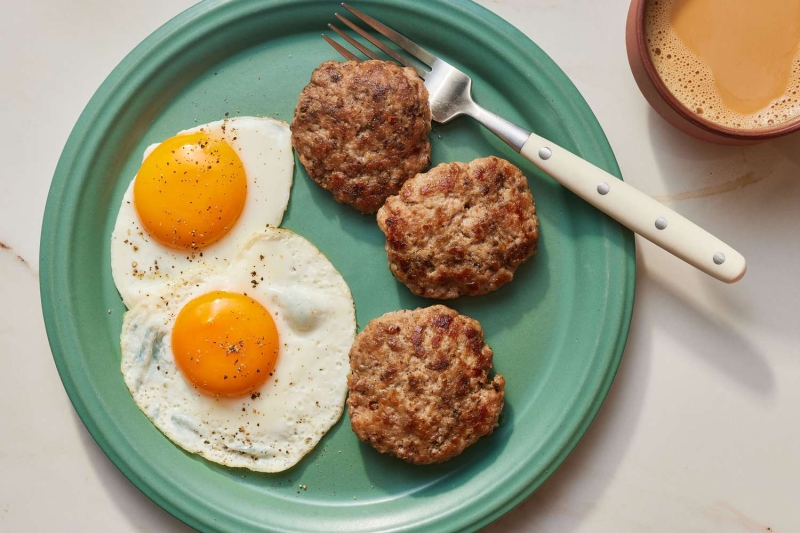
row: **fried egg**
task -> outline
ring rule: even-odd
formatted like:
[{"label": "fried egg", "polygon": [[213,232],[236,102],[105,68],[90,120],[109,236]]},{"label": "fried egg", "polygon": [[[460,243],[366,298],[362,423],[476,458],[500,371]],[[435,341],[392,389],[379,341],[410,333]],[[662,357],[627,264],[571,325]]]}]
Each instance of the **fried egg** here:
[{"label": "fried egg", "polygon": [[189,268],[200,266],[225,267],[250,235],[268,226],[279,226],[287,206],[292,183],[294,162],[288,124],[268,118],[236,117],[195,127],[146,149],[141,167],[125,193],[112,235],[111,260],[113,280],[128,309]]},{"label": "fried egg", "polygon": [[325,256],[304,238],[286,229],[270,228],[254,234],[225,270],[192,269],[161,287],[125,314],[121,336],[123,377],[136,404],[169,439],[182,448],[220,464],[265,472],[280,472],[294,465],[319,442],[342,414],[347,389],[348,355],[356,330],[354,305],[348,285]]}]

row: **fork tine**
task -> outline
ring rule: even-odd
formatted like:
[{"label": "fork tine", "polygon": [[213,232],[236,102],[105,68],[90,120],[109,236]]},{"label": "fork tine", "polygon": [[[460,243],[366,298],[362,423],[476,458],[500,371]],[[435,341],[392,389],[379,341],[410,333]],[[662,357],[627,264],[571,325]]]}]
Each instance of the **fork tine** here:
[{"label": "fork tine", "polygon": [[361,61],[359,58],[337,43],[324,34],[321,36],[335,49],[343,56],[348,60],[357,61]]},{"label": "fork tine", "polygon": [[404,65],[413,69],[419,76],[424,78],[427,72],[418,65],[405,58],[368,33],[339,14],[335,13],[336,17],[354,31],[363,37],[396,61]]},{"label": "fork tine", "polygon": [[437,58],[433,55],[409,39],[369,16],[352,7],[346,3],[342,3],[342,6],[364,22],[428,66],[431,67]]},{"label": "fork tine", "polygon": [[335,32],[369,58],[375,60],[381,60],[376,54],[336,27],[329,23],[328,26],[331,30]]}]

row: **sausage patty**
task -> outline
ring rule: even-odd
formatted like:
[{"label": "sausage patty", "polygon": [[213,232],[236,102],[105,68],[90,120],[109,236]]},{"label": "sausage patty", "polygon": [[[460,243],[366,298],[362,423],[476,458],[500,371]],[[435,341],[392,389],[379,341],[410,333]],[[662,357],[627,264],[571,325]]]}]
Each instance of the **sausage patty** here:
[{"label": "sausage patty", "polygon": [[422,81],[411,69],[387,61],[325,62],[312,72],[311,82],[301,92],[292,123],[292,144],[308,174],[317,183],[331,192],[337,201],[348,204],[365,213],[375,213],[389,195],[396,194],[406,180],[429,166],[431,146],[428,137],[431,127],[431,114],[428,101],[428,93]]},{"label": "sausage patty", "polygon": [[500,374],[489,380],[488,373],[493,365],[493,351],[484,342],[483,330],[478,322],[441,304],[429,308],[391,312],[371,321],[357,337],[350,351],[351,373],[348,377],[349,395],[347,402],[353,430],[358,438],[368,443],[382,453],[387,453],[416,464],[440,463],[458,454],[482,436],[490,434],[498,424],[498,417],[503,407],[505,380]]},{"label": "sausage patty", "polygon": [[398,195],[389,197],[376,216],[379,226],[386,236],[386,248],[391,272],[415,294],[430,298],[449,299],[464,295],[478,295],[490,292],[511,280],[517,267],[536,252],[539,235],[539,226],[533,196],[521,171],[508,161],[493,156],[468,163],[444,163],[407,181]]}]

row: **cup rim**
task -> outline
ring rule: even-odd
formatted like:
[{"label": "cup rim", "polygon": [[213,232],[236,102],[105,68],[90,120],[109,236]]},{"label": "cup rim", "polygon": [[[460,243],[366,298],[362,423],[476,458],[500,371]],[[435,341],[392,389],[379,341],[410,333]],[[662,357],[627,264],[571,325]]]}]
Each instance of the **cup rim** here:
[{"label": "cup rim", "polygon": [[645,19],[645,10],[648,2],[653,0],[632,0],[637,2],[636,23],[636,43],[643,67],[660,97],[685,120],[697,127],[712,134],[721,135],[731,139],[746,141],[766,140],[778,137],[800,130],[800,115],[785,123],[773,127],[748,130],[737,129],[728,127],[702,117],[685,106],[669,89],[657,71],[652,61],[646,41]]}]

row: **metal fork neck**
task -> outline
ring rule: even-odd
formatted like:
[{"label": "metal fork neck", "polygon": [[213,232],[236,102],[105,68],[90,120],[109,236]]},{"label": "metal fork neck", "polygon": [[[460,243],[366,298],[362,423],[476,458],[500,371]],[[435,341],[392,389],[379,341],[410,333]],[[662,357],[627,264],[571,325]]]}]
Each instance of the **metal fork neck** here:
[{"label": "metal fork neck", "polygon": [[496,135],[510,146],[518,153],[530,136],[531,132],[487,110],[473,102],[473,105],[463,111],[479,122],[490,131]]}]

